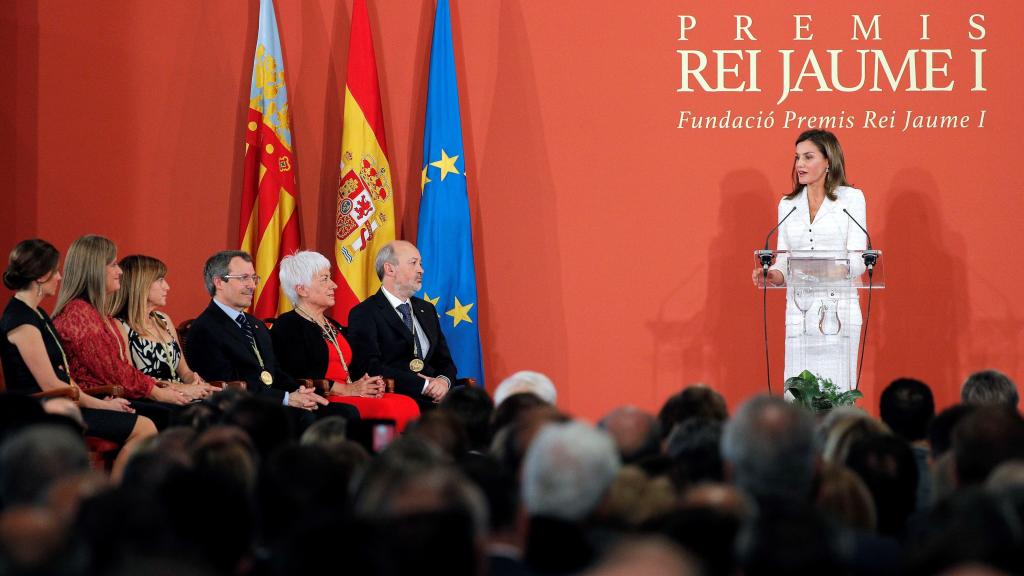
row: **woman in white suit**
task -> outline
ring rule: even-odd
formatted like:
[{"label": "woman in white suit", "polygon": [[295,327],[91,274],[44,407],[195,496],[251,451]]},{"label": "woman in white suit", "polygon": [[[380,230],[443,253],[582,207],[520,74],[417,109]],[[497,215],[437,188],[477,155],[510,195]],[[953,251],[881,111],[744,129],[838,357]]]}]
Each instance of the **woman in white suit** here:
[{"label": "woman in white suit", "polygon": [[[867,227],[865,198],[861,191],[850,186],[846,179],[843,151],[835,135],[822,129],[802,132],[797,140],[792,175],[794,190],[780,201],[778,208],[778,220],[789,215],[778,231],[777,250],[818,252],[866,250],[868,237],[850,218]],[[846,381],[851,387],[856,381],[857,357],[862,317],[856,290],[818,290],[806,303],[806,332],[814,336],[821,336],[821,306],[826,306],[826,315],[840,320],[841,330],[838,335],[847,353],[837,354],[835,340],[815,337],[804,338],[804,316],[794,299],[794,288],[787,289],[785,378],[792,377],[807,369],[838,384]],[[766,282],[773,286],[786,286],[787,255],[779,257],[769,270]],[[864,262],[851,257],[849,274],[855,278],[864,272]],[[763,273],[762,268],[755,268],[753,277],[756,284]]]}]

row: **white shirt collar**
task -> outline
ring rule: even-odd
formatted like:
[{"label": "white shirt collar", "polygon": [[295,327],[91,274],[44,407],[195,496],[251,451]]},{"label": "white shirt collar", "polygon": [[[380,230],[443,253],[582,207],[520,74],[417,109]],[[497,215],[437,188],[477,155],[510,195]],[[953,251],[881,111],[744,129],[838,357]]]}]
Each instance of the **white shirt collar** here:
[{"label": "white shirt collar", "polygon": [[387,289],[382,286],[381,289],[383,293],[390,303],[392,307],[397,309],[399,305],[410,302],[409,300],[403,301],[393,294],[388,291]]},{"label": "white shirt collar", "polygon": [[238,315],[242,313],[228,306],[221,302],[214,296],[213,301],[227,316],[233,320],[231,321],[237,321]]}]

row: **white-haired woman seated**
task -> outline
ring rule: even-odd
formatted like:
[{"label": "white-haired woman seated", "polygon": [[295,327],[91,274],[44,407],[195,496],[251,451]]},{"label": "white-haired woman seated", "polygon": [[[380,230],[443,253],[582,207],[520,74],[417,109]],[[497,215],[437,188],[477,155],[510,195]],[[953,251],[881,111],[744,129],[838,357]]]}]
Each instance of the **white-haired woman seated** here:
[{"label": "white-haired woman seated", "polygon": [[345,337],[345,328],[324,313],[336,303],[334,293],[337,286],[331,279],[331,265],[326,257],[314,251],[302,251],[286,257],[280,263],[279,277],[284,291],[294,305],[294,310],[280,315],[273,324],[271,334],[275,353],[282,369],[296,379],[326,379],[332,382],[327,400],[353,405],[359,410],[361,419],[393,419],[399,431],[403,430],[407,422],[419,416],[419,408],[415,401],[406,396],[384,392],[384,380],[379,376],[363,375],[354,381],[349,373],[352,351]]}]

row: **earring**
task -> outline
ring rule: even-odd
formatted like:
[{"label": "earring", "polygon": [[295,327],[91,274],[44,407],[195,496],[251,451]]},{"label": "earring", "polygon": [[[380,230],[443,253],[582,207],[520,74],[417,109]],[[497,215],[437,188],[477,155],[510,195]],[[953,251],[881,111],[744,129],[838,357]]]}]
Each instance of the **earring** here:
[{"label": "earring", "polygon": [[41,296],[42,294],[42,283],[41,283],[37,281],[36,284],[37,282],[37,297]]}]

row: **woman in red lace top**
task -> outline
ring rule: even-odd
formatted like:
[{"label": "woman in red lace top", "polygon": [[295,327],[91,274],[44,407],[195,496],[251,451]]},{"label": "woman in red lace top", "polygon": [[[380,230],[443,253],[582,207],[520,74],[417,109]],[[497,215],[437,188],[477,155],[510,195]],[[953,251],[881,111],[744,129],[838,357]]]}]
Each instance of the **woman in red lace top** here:
[{"label": "woman in red lace top", "polygon": [[295,307],[293,311],[282,314],[274,321],[271,331],[275,354],[282,368],[294,378],[327,379],[333,381],[328,400],[352,405],[359,409],[361,419],[390,419],[395,421],[397,430],[402,431],[408,421],[419,416],[419,407],[409,396],[384,392],[384,381],[378,376],[364,375],[354,381],[348,370],[352,354],[341,325],[324,313],[335,304],[334,292],[337,286],[331,279],[331,264],[323,255],[310,251],[302,251],[283,259],[280,264],[280,278],[282,288]]},{"label": "woman in red lace top", "polygon": [[147,399],[169,404],[182,405],[191,399],[184,394],[144,374],[131,365],[127,353],[127,347],[116,321],[111,317],[112,297],[120,286],[121,271],[116,259],[116,247],[107,237],[88,235],[75,240],[71,245],[66,256],[62,283],[54,313],[54,322],[65,348],[72,377],[83,389],[107,385],[122,385],[128,399]]}]

